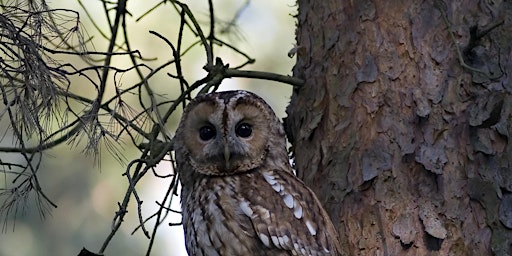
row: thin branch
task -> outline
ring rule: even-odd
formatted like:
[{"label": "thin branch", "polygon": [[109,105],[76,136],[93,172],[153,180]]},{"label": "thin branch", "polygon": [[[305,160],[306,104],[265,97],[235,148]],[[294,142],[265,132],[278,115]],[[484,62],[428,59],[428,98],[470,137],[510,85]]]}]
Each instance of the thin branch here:
[{"label": "thin branch", "polygon": [[213,52],[212,52],[208,42],[205,37],[202,31],[202,30],[194,16],[187,5],[177,1],[174,3],[178,4],[187,15],[188,17],[192,22],[196,31],[200,38],[200,40],[205,48],[206,56],[207,63],[206,66],[212,66],[213,64]]},{"label": "thin branch", "polygon": [[[492,75],[485,71],[480,69],[475,68],[466,63],[465,59],[464,61],[464,56],[458,44],[457,43],[450,21],[448,20],[448,16],[446,12],[447,7],[445,3],[441,0],[435,0],[434,2],[434,6],[440,11],[444,22],[447,27],[450,37],[456,49],[458,59],[461,66],[471,71],[482,74],[486,77],[491,79],[495,79],[497,77],[492,77]],[[503,24],[503,22],[499,22],[496,26],[492,26],[490,30],[489,30],[484,34],[480,35],[483,36],[493,29]],[[500,74],[498,77],[501,76]]]},{"label": "thin branch", "polygon": [[245,78],[260,79],[279,82],[289,84],[295,87],[300,87],[304,85],[304,80],[295,77],[282,75],[274,73],[258,71],[248,71],[232,69],[226,69],[224,76],[226,78],[232,78],[236,77]]}]

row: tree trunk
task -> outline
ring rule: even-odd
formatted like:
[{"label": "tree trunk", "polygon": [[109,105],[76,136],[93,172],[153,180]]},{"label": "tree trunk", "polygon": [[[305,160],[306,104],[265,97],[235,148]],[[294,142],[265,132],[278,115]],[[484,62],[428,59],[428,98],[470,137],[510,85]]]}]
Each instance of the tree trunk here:
[{"label": "tree trunk", "polygon": [[511,133],[512,89],[512,3],[503,1],[442,1],[438,0],[382,1],[298,0],[297,61],[293,74],[307,83],[293,92],[286,122],[288,136],[293,146],[298,174],[320,197],[338,228],[346,255],[512,255],[512,143],[508,142]]}]

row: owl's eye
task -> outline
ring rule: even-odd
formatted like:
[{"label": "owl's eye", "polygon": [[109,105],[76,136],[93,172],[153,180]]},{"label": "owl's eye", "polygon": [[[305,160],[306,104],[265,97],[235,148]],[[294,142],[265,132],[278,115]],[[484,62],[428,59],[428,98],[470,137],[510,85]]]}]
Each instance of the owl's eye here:
[{"label": "owl's eye", "polygon": [[201,139],[201,140],[206,141],[213,139],[216,135],[216,131],[215,128],[211,125],[204,125],[206,126],[202,126],[199,130],[199,135]]},{"label": "owl's eye", "polygon": [[246,123],[239,123],[235,129],[236,134],[241,137],[243,138],[247,138],[251,136],[252,134],[252,127],[250,124]]}]

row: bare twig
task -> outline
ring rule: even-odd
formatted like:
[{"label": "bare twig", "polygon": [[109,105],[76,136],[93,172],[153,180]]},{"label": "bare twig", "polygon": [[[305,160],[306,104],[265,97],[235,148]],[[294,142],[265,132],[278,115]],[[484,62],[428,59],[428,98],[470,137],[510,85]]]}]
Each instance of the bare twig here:
[{"label": "bare twig", "polygon": [[[109,29],[102,29],[84,3],[78,0],[96,31],[96,36],[85,36],[78,11],[62,9],[50,9],[43,0],[31,0],[26,5],[0,6],[3,11],[0,16],[0,95],[4,108],[0,110],[0,121],[3,117],[9,125],[1,139],[11,136],[15,139],[14,145],[0,147],[0,152],[19,155],[23,162],[0,162],[5,169],[0,171],[11,183],[0,188],[0,216],[7,220],[7,215],[18,215],[22,210],[30,193],[36,193],[41,216],[49,213],[48,208],[57,206],[43,190],[40,167],[46,150],[65,144],[75,146],[86,140],[85,152],[98,155],[100,145],[104,145],[113,157],[124,164],[128,162],[123,174],[126,178],[126,189],[112,220],[112,227],[98,251],[105,252],[128,215],[128,206],[132,198],[137,206],[138,225],[133,232],[141,230],[149,240],[147,255],[152,251],[157,230],[171,212],[178,212],[169,208],[178,192],[178,171],[166,175],[158,174],[154,168],[162,161],[170,161],[174,164],[172,157],[173,143],[165,124],[181,105],[183,109],[194,93],[200,94],[216,90],[225,78],[240,78],[263,79],[301,86],[304,81],[291,77],[267,72],[243,70],[246,66],[255,62],[247,53],[216,36],[215,1],[208,0],[209,24],[205,26],[200,25],[189,6],[177,0],[162,0],[134,21],[138,21],[158,8],[170,8],[180,20],[177,37],[172,39],[154,31],[148,32],[168,45],[169,53],[157,56],[164,60],[159,64],[150,65],[158,58],[145,58],[130,41],[129,20],[131,16],[126,0],[110,1],[100,1]],[[170,178],[169,188],[157,203],[159,210],[148,216],[143,216],[143,198],[139,183],[148,174],[158,178]],[[205,52],[204,69],[208,73],[197,81],[189,80],[183,69],[184,56],[195,48]],[[156,88],[151,86],[151,79],[163,72],[169,75],[170,81],[168,90],[180,92],[176,98],[162,100]],[[242,57],[242,61],[231,67],[215,55],[221,46]],[[126,160],[120,148],[125,137],[129,137],[130,146],[140,151],[138,158]],[[106,50],[88,50],[94,40],[107,40]],[[123,86],[122,76],[128,73],[137,74],[137,80]],[[128,68],[113,66],[119,58],[129,64]],[[77,76],[84,81],[79,90],[74,90]],[[130,95],[136,95],[139,100],[134,103],[127,101]],[[243,12],[239,11],[229,26],[233,26]],[[185,40],[187,35],[195,36],[194,40]],[[152,219],[156,222],[150,227],[146,224]],[[73,59],[66,61],[59,60],[65,58]]]},{"label": "bare twig", "polygon": [[[463,53],[458,45],[453,31],[452,26],[448,18],[446,11],[447,7],[445,3],[441,0],[434,0],[434,7],[438,9],[441,13],[441,15],[446,25],[451,39],[455,46],[457,54],[458,59],[461,66],[471,71],[482,74],[488,78],[493,79],[492,75],[485,71],[480,69],[475,68],[466,63]],[[465,52],[471,49],[475,45],[472,45],[472,41],[477,40],[484,36],[497,27],[503,24],[505,21],[501,21],[487,30],[480,34],[474,38],[470,38],[470,42],[466,48]]]}]

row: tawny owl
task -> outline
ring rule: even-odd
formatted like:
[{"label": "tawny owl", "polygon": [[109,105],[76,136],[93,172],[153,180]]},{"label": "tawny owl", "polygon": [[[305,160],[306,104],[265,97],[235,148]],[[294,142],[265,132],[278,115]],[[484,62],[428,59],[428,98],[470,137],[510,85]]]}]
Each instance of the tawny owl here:
[{"label": "tawny owl", "polygon": [[246,91],[229,91],[208,94],[195,98],[186,108],[175,137],[175,156],[182,186],[181,198],[186,245],[189,255],[340,255],[340,246],[337,233],[327,214],[312,191],[293,175],[286,149],[286,140],[283,127],[269,105],[256,95]]}]

